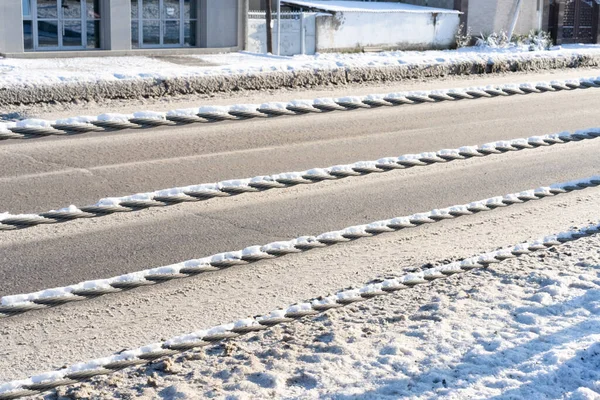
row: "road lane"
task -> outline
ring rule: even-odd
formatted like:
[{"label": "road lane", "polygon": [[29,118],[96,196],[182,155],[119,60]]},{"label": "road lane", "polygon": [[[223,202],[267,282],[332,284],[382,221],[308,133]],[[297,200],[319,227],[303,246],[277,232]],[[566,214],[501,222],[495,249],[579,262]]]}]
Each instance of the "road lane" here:
[{"label": "road lane", "polygon": [[0,143],[0,210],[15,213],[41,212],[74,204],[81,206],[92,204],[103,197],[120,196],[164,188],[328,166],[343,163],[485,143],[489,141],[532,136],[590,127],[599,125],[600,88],[579,91],[413,106],[407,106],[274,119],[194,125],[185,127],[93,134],[74,137]]},{"label": "road lane", "polygon": [[44,226],[2,233],[0,248],[0,294],[6,295],[112,276],[259,244],[340,229],[348,226],[445,207],[597,174],[600,149],[600,141],[588,141],[436,165],[323,183],[224,198],[132,213],[118,214],[91,220],[81,220],[65,224]]},{"label": "road lane", "polygon": [[[85,205],[105,197],[191,184],[303,169],[528,136],[599,126],[600,90],[581,91],[417,106],[139,131],[128,131],[26,141],[0,141],[0,212],[39,212],[72,204]],[[386,173],[213,200],[9,232],[0,233],[0,297],[119,274],[269,242],[467,202],[599,173],[600,139]],[[449,258],[464,257],[597,220],[600,189],[596,188],[299,254],[202,275],[0,320],[0,382],[44,371],[255,314],[366,281],[374,277]],[[410,82],[405,85],[436,87],[471,86],[454,82]],[[479,79],[514,82],[541,79],[520,75]],[[392,87],[378,90],[362,87],[361,93],[393,91]],[[275,100],[249,97],[247,102]]]}]

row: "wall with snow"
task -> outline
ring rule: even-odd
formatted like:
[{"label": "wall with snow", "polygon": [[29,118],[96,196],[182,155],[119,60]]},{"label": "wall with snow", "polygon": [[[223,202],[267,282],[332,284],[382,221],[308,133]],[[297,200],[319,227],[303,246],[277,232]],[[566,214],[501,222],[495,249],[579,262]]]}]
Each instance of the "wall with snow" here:
[{"label": "wall with snow", "polygon": [[402,0],[402,3],[424,6],[438,8],[448,9],[455,10],[455,0]]},{"label": "wall with snow", "polygon": [[458,14],[426,13],[382,13],[338,12],[331,16],[323,15],[317,16],[316,30],[317,36],[317,52],[360,50],[364,47],[380,47],[386,49],[432,49],[449,48],[453,46],[460,22]]},{"label": "wall with snow", "polygon": [[[468,19],[468,25],[471,30],[473,35],[487,34],[492,32],[509,31],[518,0],[498,0],[494,1],[486,0],[469,0]],[[530,0],[528,1],[522,1],[521,8],[515,31],[516,34],[527,34],[530,30],[540,28],[540,15],[538,9],[539,0]]]},{"label": "wall with snow", "polygon": [[[316,13],[304,13],[304,23],[300,14],[293,18],[281,19],[281,51],[280,55],[289,56],[303,54],[302,49],[302,42],[304,39],[305,43],[304,54],[314,55],[316,50]],[[247,50],[251,52],[260,53],[267,53],[266,30],[266,20],[263,18],[257,18],[251,17],[248,21],[248,27]],[[277,40],[277,20],[273,19],[273,51],[276,52]]]}]

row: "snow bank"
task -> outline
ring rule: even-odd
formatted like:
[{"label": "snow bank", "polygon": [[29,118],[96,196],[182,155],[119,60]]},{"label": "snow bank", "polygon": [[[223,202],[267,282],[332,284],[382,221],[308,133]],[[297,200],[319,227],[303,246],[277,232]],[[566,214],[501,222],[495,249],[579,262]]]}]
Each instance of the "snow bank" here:
[{"label": "snow bank", "polygon": [[[205,94],[218,92],[310,86],[325,84],[343,84],[376,80],[399,80],[456,74],[559,68],[600,65],[600,45],[573,45],[553,48],[549,51],[523,51],[517,48],[495,49],[475,47],[444,51],[398,51],[358,54],[317,54],[313,56],[273,57],[245,52],[214,55],[188,56],[192,59],[198,58],[214,66],[182,66],[148,57],[117,57],[54,59],[0,59],[0,68],[8,71],[0,75],[0,86],[4,89],[0,95],[0,104],[26,104],[55,101],[71,101],[75,99],[137,98],[141,96],[153,97],[189,93]],[[368,5],[386,5],[399,3],[371,3]]]}]

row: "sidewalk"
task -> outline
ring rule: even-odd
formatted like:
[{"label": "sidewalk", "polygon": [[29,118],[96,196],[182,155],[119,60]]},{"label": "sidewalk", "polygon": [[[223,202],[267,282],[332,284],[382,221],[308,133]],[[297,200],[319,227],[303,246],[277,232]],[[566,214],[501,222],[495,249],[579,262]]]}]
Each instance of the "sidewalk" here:
[{"label": "sidewalk", "polygon": [[572,45],[555,48],[549,51],[527,51],[516,48],[502,49],[472,47],[446,51],[365,53],[345,54],[320,54],[313,56],[283,57],[242,52],[238,53],[194,56],[144,57],[115,57],[60,59],[0,59],[0,105],[57,102],[70,102],[74,100],[118,99],[165,96],[183,94],[226,92],[280,88],[309,87],[331,84],[342,84],[373,81],[389,81],[463,74],[481,74],[495,72],[553,69],[600,65],[600,45]]},{"label": "sidewalk", "polygon": [[275,72],[286,72],[352,68],[371,68],[397,66],[420,66],[451,65],[466,62],[483,62],[494,63],[505,60],[520,61],[544,57],[558,58],[585,55],[600,55],[600,45],[569,45],[556,50],[531,52],[514,49],[500,49],[472,47],[446,51],[360,53],[348,54],[337,53],[287,57],[243,52],[226,54],[148,57],[104,57],[61,59],[0,59],[0,87],[8,89],[12,86],[55,85],[73,83],[151,79],[166,79],[245,74],[257,74]]}]

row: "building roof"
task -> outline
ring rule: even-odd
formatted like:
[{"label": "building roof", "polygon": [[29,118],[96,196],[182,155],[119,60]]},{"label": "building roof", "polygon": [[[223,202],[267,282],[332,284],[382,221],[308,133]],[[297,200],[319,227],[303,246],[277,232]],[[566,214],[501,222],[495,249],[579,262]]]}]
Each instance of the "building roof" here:
[{"label": "building roof", "polygon": [[305,7],[321,11],[334,12],[350,12],[373,13],[436,13],[459,14],[460,12],[456,10],[444,9],[420,6],[410,4],[389,2],[344,1],[324,0],[282,0],[282,3],[292,6]]}]

